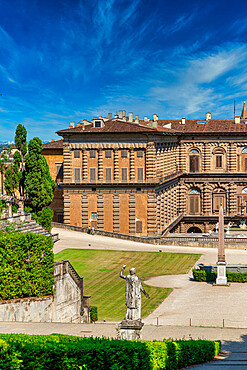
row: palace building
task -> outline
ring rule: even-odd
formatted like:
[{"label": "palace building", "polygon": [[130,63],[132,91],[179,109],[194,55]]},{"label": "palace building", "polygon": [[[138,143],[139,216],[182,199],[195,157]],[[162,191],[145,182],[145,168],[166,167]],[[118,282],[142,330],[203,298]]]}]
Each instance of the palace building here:
[{"label": "palace building", "polygon": [[164,235],[170,232],[207,232],[215,227],[218,217],[219,205],[223,204],[226,220],[238,225],[242,214],[247,214],[247,112],[244,104],[241,116],[237,116],[233,119],[212,119],[211,113],[207,113],[205,119],[187,119],[183,117],[179,120],[160,120],[156,114],[151,121],[146,117],[141,121],[137,115],[134,120],[131,112],[127,117],[125,111],[121,111],[113,118],[111,113],[108,117],[96,117],[91,122],[84,120],[75,125],[73,121],[68,128],[57,132],[61,139],[43,145],[43,153],[47,160],[52,177],[57,181],[57,187],[51,207],[54,211],[54,221],[85,227],[93,226],[97,229],[119,233],[146,236]]}]

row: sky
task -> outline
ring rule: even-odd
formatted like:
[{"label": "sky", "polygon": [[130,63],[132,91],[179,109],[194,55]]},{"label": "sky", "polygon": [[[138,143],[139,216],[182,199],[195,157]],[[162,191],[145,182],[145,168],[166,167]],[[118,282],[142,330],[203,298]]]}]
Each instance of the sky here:
[{"label": "sky", "polygon": [[38,136],[44,141],[61,138],[54,132],[68,127],[70,121],[78,121],[85,118],[90,120],[94,117],[123,110],[151,118],[155,112],[161,119],[194,118],[205,118],[206,112],[212,112],[212,118],[234,118],[234,99],[236,103],[236,114],[240,114],[243,102],[247,97],[247,8],[246,1],[208,0],[175,0],[62,0],[0,0],[0,95],[0,141],[13,140],[16,126],[21,122],[27,128],[29,141],[33,136]]}]

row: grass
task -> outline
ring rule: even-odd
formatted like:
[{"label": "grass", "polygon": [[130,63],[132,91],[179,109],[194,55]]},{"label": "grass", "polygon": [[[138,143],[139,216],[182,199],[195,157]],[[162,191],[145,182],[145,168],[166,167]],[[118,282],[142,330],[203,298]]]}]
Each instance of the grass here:
[{"label": "grass", "polygon": [[[129,274],[129,269],[134,266],[137,270],[137,276],[144,280],[154,276],[176,274],[186,274],[201,256],[196,254],[177,253],[142,252],[103,250],[89,250],[67,249],[55,255],[55,260],[58,261],[68,259],[79,275],[84,277],[84,295],[92,295],[91,302],[91,306],[98,306],[98,320],[115,321],[119,321],[123,319],[126,313],[125,298],[125,281],[119,277],[120,271],[123,265],[126,264],[125,275]],[[143,284],[144,288],[150,295],[150,299],[148,299],[142,294],[142,317],[146,317],[172,292],[172,288],[163,288],[151,287]]]}]

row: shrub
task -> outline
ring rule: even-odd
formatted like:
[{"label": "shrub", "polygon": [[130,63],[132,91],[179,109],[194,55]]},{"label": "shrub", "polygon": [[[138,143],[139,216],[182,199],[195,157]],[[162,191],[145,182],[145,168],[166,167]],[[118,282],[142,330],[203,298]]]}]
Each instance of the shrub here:
[{"label": "shrub", "polygon": [[33,218],[46,230],[50,232],[52,228],[52,224],[53,212],[52,210],[46,207],[42,209],[43,210],[37,213],[39,214],[33,214]]},{"label": "shrub", "polygon": [[38,297],[53,294],[54,276],[54,255],[52,250],[53,244],[51,237],[48,237],[31,233],[6,233],[0,233],[0,299],[4,300],[27,297]]},{"label": "shrub", "polygon": [[[201,281],[212,282],[216,281],[217,275],[217,273],[215,272],[209,272],[204,270],[194,269],[193,270],[193,276],[195,281]],[[228,283],[229,282],[236,282],[243,283],[247,282],[247,273],[242,273],[228,272],[227,270],[226,274]]]},{"label": "shrub", "polygon": [[10,369],[19,370],[22,361],[19,359],[18,358],[18,354],[20,357],[20,353],[14,352],[13,346],[12,348],[11,345],[5,342],[4,340],[0,339],[0,368],[1,370]]},{"label": "shrub", "polygon": [[118,369],[127,370],[176,369],[211,360],[221,351],[221,342],[205,340],[173,341],[170,340],[146,342],[142,341],[130,341],[100,338],[88,338],[76,337],[65,335],[36,335],[30,336],[22,334],[0,334],[0,339],[7,343],[8,347],[16,354],[21,362],[21,369],[49,369],[53,370],[64,369],[108,369],[113,370]]},{"label": "shrub", "polygon": [[98,321],[98,311],[96,306],[92,306],[91,308],[90,315],[90,319],[91,323]]}]

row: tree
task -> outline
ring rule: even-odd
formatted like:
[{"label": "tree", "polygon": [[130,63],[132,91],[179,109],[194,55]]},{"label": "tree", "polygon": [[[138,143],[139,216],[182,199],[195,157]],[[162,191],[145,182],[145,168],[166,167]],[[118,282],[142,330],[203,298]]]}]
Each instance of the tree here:
[{"label": "tree", "polygon": [[21,175],[19,175],[20,179],[19,186],[20,190],[20,194],[24,195],[24,175],[23,177],[24,171],[24,162],[25,156],[27,152],[27,139],[26,141],[27,135],[27,131],[23,124],[19,124],[16,129],[15,136],[15,145],[18,150],[19,150],[20,160],[20,165],[18,171],[22,172],[21,173]]},{"label": "tree", "polygon": [[54,180],[53,181],[49,172],[49,168],[45,158],[41,153],[42,151],[42,141],[37,137],[32,138],[28,145],[28,153],[25,157],[25,175],[24,184],[25,194],[29,197],[30,203],[32,207],[36,214],[41,211],[43,207],[49,206],[52,201],[54,196],[53,194],[56,184]]}]

